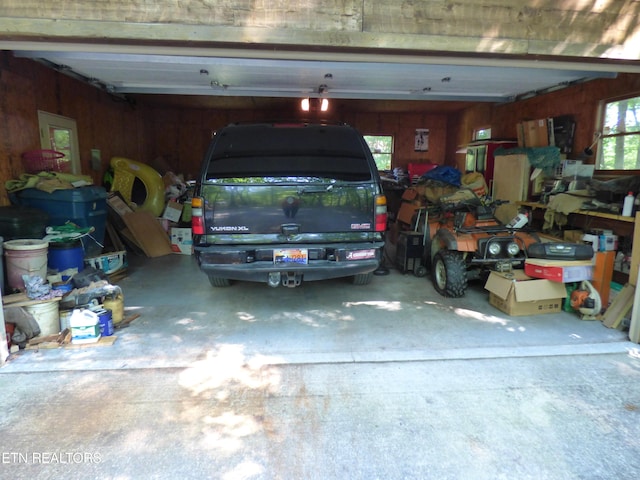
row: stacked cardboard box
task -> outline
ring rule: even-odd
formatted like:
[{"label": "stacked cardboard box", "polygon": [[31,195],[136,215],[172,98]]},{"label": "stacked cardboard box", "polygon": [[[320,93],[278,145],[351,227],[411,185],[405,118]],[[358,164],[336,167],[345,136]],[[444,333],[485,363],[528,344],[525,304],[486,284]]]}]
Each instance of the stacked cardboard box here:
[{"label": "stacked cardboard box", "polygon": [[536,147],[557,146],[561,153],[567,154],[572,152],[573,146],[573,140],[575,129],[575,122],[572,116],[566,115],[557,117],[536,119],[523,121],[517,124],[517,130],[518,146],[523,147]]},{"label": "stacked cardboard box", "polygon": [[517,124],[517,133],[518,145],[521,147],[543,147],[555,145],[555,142],[552,118],[543,118],[541,119],[524,121]]},{"label": "stacked cardboard box", "polygon": [[591,280],[593,275],[593,264],[591,260],[561,260],[531,259],[525,261],[524,271],[528,275],[535,278],[540,278],[562,283],[575,282],[586,280]]}]

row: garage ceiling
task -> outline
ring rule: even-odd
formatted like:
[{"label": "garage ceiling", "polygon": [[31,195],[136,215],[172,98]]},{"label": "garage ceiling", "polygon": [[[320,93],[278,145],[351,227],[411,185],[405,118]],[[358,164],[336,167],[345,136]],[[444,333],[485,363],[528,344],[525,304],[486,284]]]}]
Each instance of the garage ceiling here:
[{"label": "garage ceiling", "polygon": [[504,59],[371,55],[304,54],[275,56],[259,51],[240,51],[206,55],[111,52],[14,49],[15,56],[42,61],[51,67],[82,79],[115,94],[227,97],[325,97],[332,99],[482,102],[506,102],[597,78],[616,77],[616,67],[605,64],[557,62],[551,61],[523,61]]}]

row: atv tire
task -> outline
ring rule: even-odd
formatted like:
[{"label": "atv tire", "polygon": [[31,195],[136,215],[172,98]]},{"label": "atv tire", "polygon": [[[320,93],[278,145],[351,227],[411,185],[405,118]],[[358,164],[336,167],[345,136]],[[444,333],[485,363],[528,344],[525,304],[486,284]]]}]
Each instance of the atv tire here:
[{"label": "atv tire", "polygon": [[466,266],[461,253],[456,251],[440,250],[435,254],[431,271],[433,285],[437,292],[443,296],[456,298],[464,296],[468,284]]}]

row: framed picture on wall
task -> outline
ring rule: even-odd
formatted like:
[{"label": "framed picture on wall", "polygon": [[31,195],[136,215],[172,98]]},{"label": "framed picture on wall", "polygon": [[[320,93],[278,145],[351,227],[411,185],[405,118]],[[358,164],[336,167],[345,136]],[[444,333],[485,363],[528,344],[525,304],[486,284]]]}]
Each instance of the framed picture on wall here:
[{"label": "framed picture on wall", "polygon": [[415,142],[414,151],[428,151],[429,143],[429,129],[415,129]]}]

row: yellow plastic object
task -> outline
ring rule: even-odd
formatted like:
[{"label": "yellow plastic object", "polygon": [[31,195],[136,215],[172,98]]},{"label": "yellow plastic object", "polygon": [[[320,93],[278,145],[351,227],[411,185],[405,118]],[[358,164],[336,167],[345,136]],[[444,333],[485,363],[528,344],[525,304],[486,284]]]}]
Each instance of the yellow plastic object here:
[{"label": "yellow plastic object", "polygon": [[135,179],[137,178],[144,184],[146,191],[146,197],[144,203],[137,208],[147,211],[158,217],[162,214],[165,206],[165,201],[164,182],[162,176],[154,169],[148,165],[129,159],[122,157],[114,157],[110,159],[110,164],[114,171],[114,176],[111,188],[112,192],[118,191],[127,202],[131,203],[132,192]]}]

